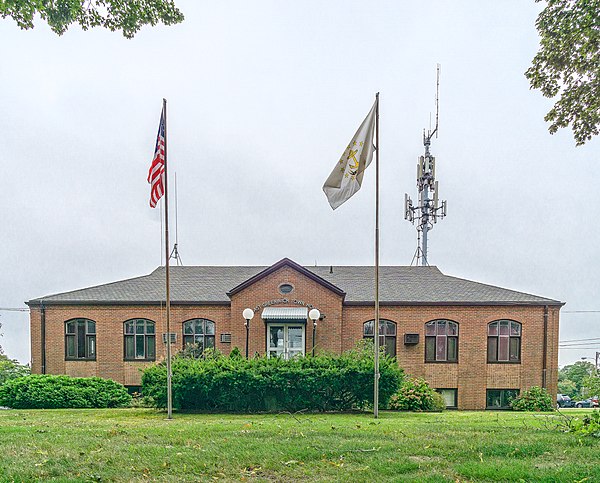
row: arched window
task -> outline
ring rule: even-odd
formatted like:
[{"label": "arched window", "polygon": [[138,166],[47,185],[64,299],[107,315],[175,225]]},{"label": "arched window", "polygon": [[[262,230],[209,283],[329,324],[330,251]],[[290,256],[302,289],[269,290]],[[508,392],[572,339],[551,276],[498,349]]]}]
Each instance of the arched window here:
[{"label": "arched window", "polygon": [[155,327],[155,322],[145,319],[134,319],[124,322],[124,360],[155,360],[156,354]]},{"label": "arched window", "polygon": [[520,323],[512,320],[497,320],[488,324],[488,344],[487,346],[488,362],[520,362],[521,350],[521,331],[522,327]]},{"label": "arched window", "polygon": [[96,360],[96,323],[92,320],[81,318],[69,320],[65,322],[65,359],[72,360]]},{"label": "arched window", "polygon": [[184,348],[191,346],[198,349],[198,355],[200,355],[204,349],[213,348],[215,347],[215,323],[207,319],[192,319],[183,323],[183,342]]},{"label": "arched window", "polygon": [[458,332],[459,328],[457,323],[446,319],[437,319],[429,322],[425,324],[425,362],[457,362],[458,358]]},{"label": "arched window", "polygon": [[[391,357],[396,357],[396,323],[385,319],[379,319],[379,341],[380,347],[385,347],[385,354]],[[374,339],[374,320],[371,320],[364,323],[363,328],[363,338],[368,339]]]}]

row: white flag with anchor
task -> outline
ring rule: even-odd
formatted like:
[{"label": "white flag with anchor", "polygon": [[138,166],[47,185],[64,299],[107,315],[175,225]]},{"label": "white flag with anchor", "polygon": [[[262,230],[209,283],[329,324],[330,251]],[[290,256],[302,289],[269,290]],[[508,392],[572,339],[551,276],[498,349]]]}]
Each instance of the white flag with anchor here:
[{"label": "white flag with anchor", "polygon": [[357,192],[361,187],[364,171],[371,162],[375,148],[373,144],[374,129],[376,121],[377,103],[377,99],[372,108],[360,126],[350,142],[333,170],[323,186],[323,190],[331,206],[334,210],[341,205]]}]

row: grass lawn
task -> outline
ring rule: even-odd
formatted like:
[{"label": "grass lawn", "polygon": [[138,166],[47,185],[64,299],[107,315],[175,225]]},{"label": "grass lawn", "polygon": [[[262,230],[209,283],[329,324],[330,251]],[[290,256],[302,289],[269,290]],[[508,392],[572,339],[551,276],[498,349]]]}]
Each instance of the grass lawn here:
[{"label": "grass lawn", "polygon": [[[560,416],[553,414],[533,414],[506,412],[382,413],[377,421],[368,414],[249,415],[176,414],[173,421],[165,421],[165,413],[147,409],[123,409],[119,410],[0,410],[0,481],[215,481],[318,481],[541,481],[600,482],[600,439],[558,432],[555,428]],[[591,410],[570,410],[569,415],[583,415]]]}]

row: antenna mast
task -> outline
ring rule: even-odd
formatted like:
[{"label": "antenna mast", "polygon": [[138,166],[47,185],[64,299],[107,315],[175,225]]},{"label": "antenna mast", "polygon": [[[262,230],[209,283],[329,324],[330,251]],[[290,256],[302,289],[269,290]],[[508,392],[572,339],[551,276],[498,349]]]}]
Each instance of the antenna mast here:
[{"label": "antenna mast", "polygon": [[438,218],[442,219],[446,216],[447,204],[445,200],[438,204],[438,183],[435,179],[435,158],[431,155],[429,150],[433,134],[437,137],[439,125],[439,97],[440,63],[437,67],[436,96],[436,114],[434,130],[423,131],[424,156],[419,157],[417,165],[417,186],[419,193],[419,203],[416,207],[409,196],[405,193],[405,219],[416,225],[417,231],[417,248],[414,256],[411,265],[416,261],[416,265],[428,266],[428,232],[432,229]]}]

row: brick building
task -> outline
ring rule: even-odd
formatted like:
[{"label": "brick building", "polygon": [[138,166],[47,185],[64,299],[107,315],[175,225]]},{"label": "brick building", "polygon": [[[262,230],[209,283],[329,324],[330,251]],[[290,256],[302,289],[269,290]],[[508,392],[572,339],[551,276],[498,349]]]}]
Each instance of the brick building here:
[{"label": "brick building", "polygon": [[[535,385],[546,387],[552,395],[557,391],[559,311],[563,304],[558,301],[444,275],[435,267],[413,267],[389,266],[380,268],[380,340],[387,353],[394,356],[407,373],[424,377],[443,394],[448,406],[463,409],[500,408],[514,394]],[[180,350],[190,342],[201,348],[214,347],[227,354],[234,346],[245,352],[246,329],[242,311],[250,307],[255,313],[248,332],[249,352],[284,357],[324,350],[337,353],[352,348],[361,338],[373,338],[374,298],[373,266],[302,267],[286,258],[269,267],[171,267],[171,332],[175,332],[174,351]],[[164,266],[148,275],[112,283],[30,300],[32,368],[33,373],[63,374],[111,378],[128,386],[139,386],[143,367],[165,357]],[[315,307],[322,313],[314,331],[308,312]]]}]

